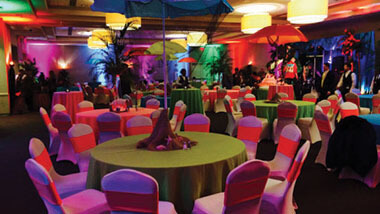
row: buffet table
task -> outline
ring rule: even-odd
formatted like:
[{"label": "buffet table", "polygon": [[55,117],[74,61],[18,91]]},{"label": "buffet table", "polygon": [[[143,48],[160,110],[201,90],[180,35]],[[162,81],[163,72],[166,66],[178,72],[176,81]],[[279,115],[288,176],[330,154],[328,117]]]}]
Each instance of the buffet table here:
[{"label": "buffet table", "polygon": [[245,145],[239,140],[229,136],[211,133],[189,132],[179,132],[179,135],[185,136],[199,143],[190,149],[186,150],[160,151],[151,151],[143,149],[136,149],[136,143],[149,135],[138,135],[115,139],[99,145],[92,150],[87,179],[87,188],[92,188],[101,190],[101,179],[107,174],[116,170],[126,168],[134,169],[148,174],[155,178],[159,185],[159,196],[160,200],[173,202],[178,213],[191,213],[195,199],[215,193],[222,192],[225,187],[225,182],[229,172],[247,160]]}]

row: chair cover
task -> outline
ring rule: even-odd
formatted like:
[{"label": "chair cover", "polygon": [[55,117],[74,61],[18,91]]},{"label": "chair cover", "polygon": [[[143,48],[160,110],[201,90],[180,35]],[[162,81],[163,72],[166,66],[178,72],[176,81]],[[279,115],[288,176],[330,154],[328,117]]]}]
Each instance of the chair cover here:
[{"label": "chair cover", "polygon": [[236,103],[235,108],[236,106],[236,111],[239,112],[241,112],[240,106],[241,104],[244,100],[245,95],[247,94],[247,90],[245,88],[241,88],[243,89],[240,89]]},{"label": "chair cover", "polygon": [[256,99],[255,95],[251,94],[248,94],[248,93],[244,96],[244,100],[249,101],[256,101]]},{"label": "chair cover", "polygon": [[207,92],[203,90],[201,90],[202,96],[202,100],[203,104],[204,112],[209,111],[210,105],[210,101],[209,92]]},{"label": "chair cover", "polygon": [[153,95],[160,96],[164,96],[164,91],[160,89],[156,89],[153,91]]},{"label": "chair cover", "polygon": [[92,102],[88,101],[84,100],[86,101],[80,101],[82,102],[78,103],[78,112],[81,112],[94,110],[94,106]]},{"label": "chair cover", "polygon": [[228,118],[228,123],[225,132],[226,133],[231,136],[235,136],[234,133],[235,129],[237,129],[237,124],[234,116],[233,116],[230,104],[230,102],[226,99],[223,100],[225,108]]},{"label": "chair cover", "polygon": [[146,108],[155,109],[159,109],[160,105],[160,101],[154,98],[152,99],[150,99],[146,101]]},{"label": "chair cover", "polygon": [[335,95],[331,95],[326,99],[330,102],[332,110],[333,110],[333,113],[334,115],[337,114],[338,111],[340,107],[339,106],[339,100],[338,96],[334,94]]},{"label": "chair cover", "polygon": [[311,103],[316,103],[317,99],[317,96],[311,93],[308,93],[304,95],[302,99],[304,101],[313,102]]},{"label": "chair cover", "polygon": [[128,136],[138,135],[143,134],[151,134],[153,130],[152,120],[148,117],[144,116],[134,116],[126,122],[126,129]]},{"label": "chair cover", "polygon": [[46,169],[56,184],[57,190],[61,197],[66,197],[86,189],[87,172],[75,173],[63,176],[57,173],[54,168],[50,158],[44,145],[40,140],[36,138],[32,138],[29,142],[29,150],[30,156]]},{"label": "chair cover", "polygon": [[321,147],[315,161],[315,163],[319,163],[325,166],[326,166],[326,157],[328,146],[329,140],[333,132],[333,130],[331,126],[331,124],[327,116],[327,115],[320,111],[315,111],[314,116],[314,118],[317,124],[321,138]]},{"label": "chair cover", "polygon": [[345,95],[346,102],[351,102],[355,104],[355,106],[356,104],[359,110],[359,114],[362,115],[368,114],[370,113],[370,109],[369,108],[361,107],[360,106],[360,100],[358,95],[354,93],[352,93],[350,92]]},{"label": "chair cover", "polygon": [[318,102],[317,105],[320,106],[324,114],[328,115],[332,106],[331,107],[331,102],[327,100],[322,100]]},{"label": "chair cover", "polygon": [[50,141],[49,146],[49,154],[52,155],[58,154],[60,143],[60,139],[58,131],[53,125],[46,110],[42,107],[40,107],[40,114],[45,124],[45,125],[49,132]]},{"label": "chair cover", "polygon": [[186,115],[186,111],[187,107],[185,104],[183,104],[180,109],[179,115],[178,115],[175,127],[173,130],[175,132],[179,132],[181,129],[185,115]]},{"label": "chair cover", "polygon": [[150,116],[150,117],[152,121],[152,127],[154,128],[161,113],[161,110],[157,110],[153,112],[152,112]]},{"label": "chair cover", "polygon": [[185,131],[202,132],[209,132],[210,130],[210,119],[206,116],[202,114],[197,113],[187,116],[184,120],[184,129]]},{"label": "chair cover", "polygon": [[259,143],[260,137],[263,127],[261,120],[260,120],[254,116],[247,116],[240,119],[237,131],[237,138],[243,141],[244,145],[245,144],[249,160],[254,159],[256,158],[257,144]]},{"label": "chair cover", "polygon": [[[313,117],[305,117],[303,118],[299,118],[299,121],[298,119],[297,124],[301,131],[302,135],[302,139],[310,141],[311,143],[315,143],[321,141],[321,139],[317,124]],[[315,111],[318,109],[322,110],[320,106],[316,105],[315,107]]]},{"label": "chair cover", "polygon": [[89,150],[95,147],[96,146],[96,142],[94,133],[92,129],[89,125],[83,124],[74,124],[68,131],[68,135],[69,137],[77,157],[78,165],[81,172],[85,172],[88,171],[88,166],[90,159],[91,155]]},{"label": "chair cover", "polygon": [[214,104],[214,111],[215,113],[222,112],[226,112],[226,111],[223,101],[225,97],[227,94],[227,90],[225,89],[221,89],[217,90],[217,98]]},{"label": "chair cover", "polygon": [[171,126],[174,131],[177,125],[178,120],[181,119],[178,117],[182,116],[180,114],[182,106],[185,105],[183,101],[181,100],[180,100],[176,102],[175,105],[172,117],[170,121]]},{"label": "chair cover", "polygon": [[248,101],[244,100],[246,101],[243,101],[240,105],[241,111],[243,115],[243,117],[250,116],[256,116],[256,110],[255,106],[252,102]]},{"label": "chair cover", "polygon": [[301,136],[301,132],[299,128],[294,124],[289,124],[283,128],[279,141],[274,159],[268,162],[270,166],[271,170],[270,177],[271,178],[279,180],[284,180],[289,170],[292,163],[298,147]]},{"label": "chair cover", "polygon": [[60,104],[55,104],[52,108],[51,112],[51,116],[56,112],[63,112],[67,113],[66,107],[64,105]]},{"label": "chair cover", "polygon": [[111,213],[118,213],[121,211],[125,211],[122,213],[152,213],[156,214],[160,213],[167,214],[176,214],[176,213],[173,203],[167,202],[159,201],[158,184],[154,178],[146,174],[130,169],[121,169],[108,174],[102,178],[102,188],[104,192],[111,211]]},{"label": "chair cover", "polygon": [[300,174],[303,165],[307,156],[308,152],[310,148],[310,144],[307,140],[299,150],[289,171],[286,176],[286,180],[282,181],[282,182],[277,180],[269,179],[266,185],[263,196],[262,203],[260,209],[260,213],[263,213],[267,214],[271,213],[288,214],[295,213],[294,206],[295,201],[293,197],[293,194],[296,181]]},{"label": "chair cover", "polygon": [[280,93],[276,93],[281,97],[281,100],[289,100],[289,95],[288,94],[283,92],[278,92]]},{"label": "chair cover", "polygon": [[273,125],[273,132],[274,140],[276,144],[278,143],[278,139],[282,131],[283,127],[284,127],[289,124],[295,124],[297,113],[297,109],[298,109],[297,105],[294,104],[289,102],[286,102],[279,104],[277,108],[277,119],[274,120]]},{"label": "chair cover", "polygon": [[265,162],[258,160],[250,160],[237,167],[229,173],[226,182],[225,192],[220,193],[200,198],[195,201],[192,213],[195,214],[210,214],[233,213],[241,213],[258,214],[260,210],[261,198],[268,179],[269,171],[270,170],[268,166]]},{"label": "chair cover", "polygon": [[107,112],[102,114],[97,117],[97,122],[99,130],[99,140],[98,138],[99,143],[102,143],[109,140],[122,137],[121,128],[121,116],[115,113],[109,112]]},{"label": "chair cover", "polygon": [[233,89],[239,89],[240,91],[241,87],[238,85],[236,85],[231,88]]},{"label": "chair cover", "polygon": [[49,213],[70,214],[78,214],[103,213],[109,210],[105,196],[103,193],[96,190],[91,189],[85,190],[70,196],[66,197],[62,199],[58,192],[54,182],[51,177],[46,170],[46,169],[33,159],[28,159],[25,164],[25,167],[29,175],[29,176],[38,192],[46,207]]},{"label": "chair cover", "polygon": [[380,112],[380,94],[377,94],[373,96],[372,99],[372,110],[374,114],[379,114]]},{"label": "chair cover", "polygon": [[357,105],[353,104],[355,103],[348,102],[346,102],[342,104],[341,103],[340,110],[341,119],[344,119],[345,117],[352,116],[359,116],[359,111]]},{"label": "chair cover", "polygon": [[68,136],[67,131],[71,128],[72,124],[71,118],[69,117],[71,116],[64,112],[57,112],[53,114],[52,118],[52,122],[54,126],[58,129],[59,135],[61,140],[60,147],[58,152],[57,161],[66,160],[73,162],[75,164],[77,163],[76,156],[75,158],[75,153],[70,140]]}]

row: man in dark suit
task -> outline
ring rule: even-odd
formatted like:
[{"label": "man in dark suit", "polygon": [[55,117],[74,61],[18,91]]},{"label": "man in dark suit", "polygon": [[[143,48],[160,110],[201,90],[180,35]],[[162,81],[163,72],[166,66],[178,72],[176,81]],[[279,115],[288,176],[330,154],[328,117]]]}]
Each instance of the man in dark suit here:
[{"label": "man in dark suit", "polygon": [[330,65],[328,63],[324,63],[323,69],[324,71],[322,75],[321,82],[321,91],[319,100],[327,99],[328,97],[329,96],[335,92],[336,88],[336,80],[337,78],[335,72],[329,70]]}]

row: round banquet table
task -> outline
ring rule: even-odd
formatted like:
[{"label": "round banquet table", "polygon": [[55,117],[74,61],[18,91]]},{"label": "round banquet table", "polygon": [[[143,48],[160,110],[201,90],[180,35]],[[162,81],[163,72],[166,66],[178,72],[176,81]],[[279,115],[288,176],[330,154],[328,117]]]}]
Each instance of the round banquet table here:
[{"label": "round banquet table", "polygon": [[67,112],[71,117],[74,123],[75,121],[75,115],[77,111],[77,104],[84,100],[84,97],[82,92],[78,91],[71,91],[69,92],[54,92],[52,102],[52,107],[56,104],[60,104],[64,105],[67,111]]},{"label": "round banquet table", "polygon": [[272,99],[273,96],[277,93],[282,92],[288,94],[289,98],[289,100],[294,100],[294,92],[293,85],[278,85],[277,88],[277,92],[276,90],[276,86],[269,86],[268,94],[267,98],[268,100]]},{"label": "round banquet table", "polygon": [[371,111],[372,109],[372,102],[373,94],[368,94],[364,95],[359,95],[360,102],[360,106],[363,107],[370,108]]},{"label": "round banquet table", "polygon": [[136,148],[137,142],[149,135],[138,135],[120,138],[109,141],[99,145],[91,150],[91,157],[88,171],[87,182],[87,188],[101,189],[101,180],[106,174],[119,169],[128,168],[137,170],[148,174],[155,178],[159,185],[159,196],[160,200],[173,202],[178,213],[191,213],[193,206],[194,200],[198,198],[223,191],[225,186],[226,179],[229,172],[247,160],[245,145],[239,140],[229,136],[211,133],[189,132],[179,132],[180,135],[188,137],[198,142],[197,145],[188,150],[160,151],[152,151]]},{"label": "round banquet table", "polygon": [[[96,136],[99,134],[98,127],[96,119],[99,115],[109,111],[109,109],[96,109],[98,110],[94,110],[82,112],[76,114],[76,123],[83,123],[88,125],[92,127]],[[155,109],[142,108],[138,108],[137,112],[135,108],[129,108],[131,109],[127,112],[118,113],[121,117],[121,131],[125,134],[123,135],[127,135],[125,127],[126,122],[131,118],[138,115],[150,117],[150,115]]]},{"label": "round banquet table", "polygon": [[380,114],[370,114],[366,115],[361,115],[358,117],[365,119],[370,123],[371,123],[375,130],[376,134],[376,144],[379,145],[380,145]]},{"label": "round banquet table", "polygon": [[257,100],[266,100],[268,96],[268,92],[269,88],[267,85],[267,87],[263,86],[265,87],[261,87],[255,90],[254,93],[256,97]]},{"label": "round banquet table", "polygon": [[[277,108],[278,104],[276,103],[265,103],[264,100],[258,100],[256,101],[252,101],[254,104],[256,108],[256,112],[258,117],[267,118],[270,126],[272,124],[275,118],[277,118]],[[296,104],[298,108],[297,111],[297,121],[299,118],[308,117],[312,117],[314,116],[314,112],[315,104],[311,102],[295,100],[288,100],[285,102],[290,102]]]},{"label": "round banquet table", "polygon": [[175,105],[177,101],[182,100],[187,106],[186,112],[186,116],[195,113],[199,113],[203,114],[204,113],[203,106],[202,97],[200,89],[192,88],[188,88],[190,89],[176,89],[172,90],[171,95],[170,108],[170,112],[169,117],[171,118],[173,114]]},{"label": "round banquet table", "polygon": [[[156,98],[159,102],[160,100],[160,107],[162,107],[163,109],[164,105],[164,97],[162,96],[156,96]],[[145,97],[142,97],[141,102],[141,107],[144,107],[145,109],[146,105],[146,100],[147,96],[143,96]],[[167,102],[169,107],[171,102],[171,97],[167,97]]]}]

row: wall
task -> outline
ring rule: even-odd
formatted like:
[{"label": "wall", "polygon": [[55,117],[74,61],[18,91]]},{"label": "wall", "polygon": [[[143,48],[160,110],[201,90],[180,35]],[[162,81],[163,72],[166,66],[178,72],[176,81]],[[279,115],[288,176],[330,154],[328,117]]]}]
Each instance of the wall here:
[{"label": "wall", "polygon": [[8,65],[12,60],[11,55],[11,51],[10,32],[8,27],[0,18],[0,114],[8,114],[10,111],[9,101],[8,82],[8,73],[9,65]]},{"label": "wall", "polygon": [[245,42],[240,42],[242,43],[231,44],[227,45],[229,46],[230,55],[233,60],[233,69],[236,68],[236,67],[240,69],[249,64],[253,64],[252,65],[257,67],[258,69],[263,68],[265,69],[267,63],[271,60],[270,56],[270,52],[271,48],[269,45],[265,44],[256,44]]}]

